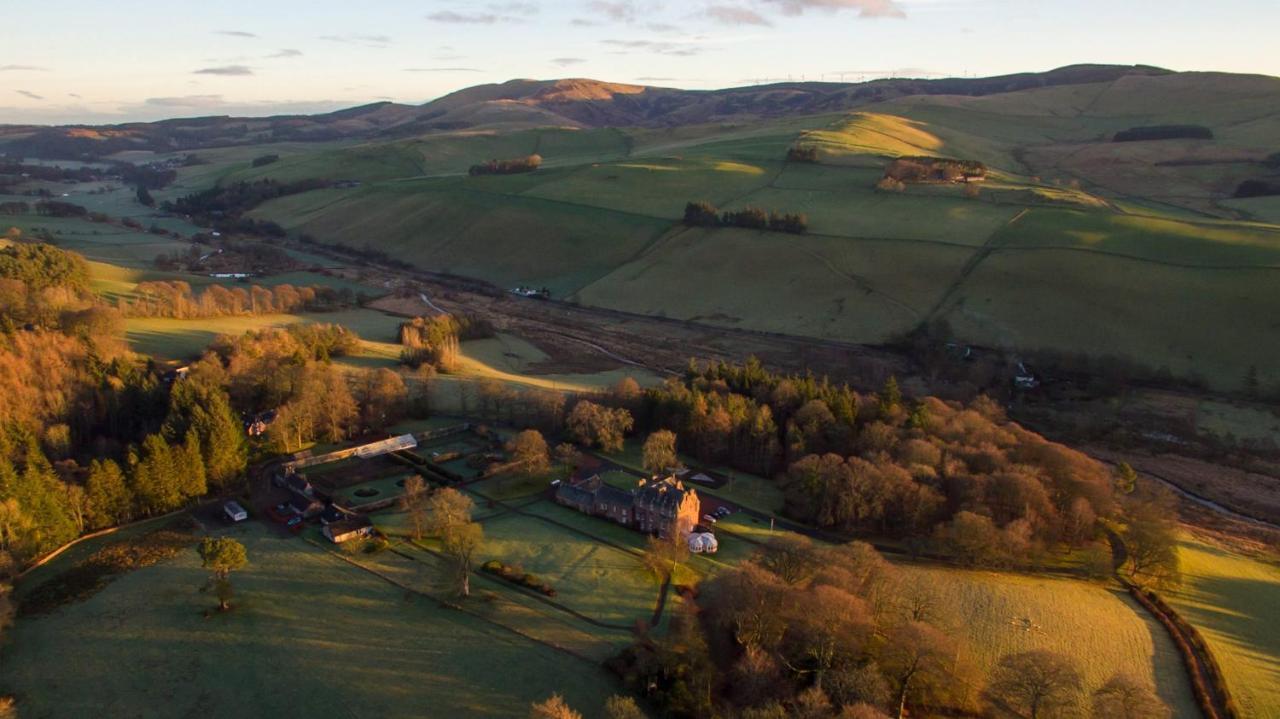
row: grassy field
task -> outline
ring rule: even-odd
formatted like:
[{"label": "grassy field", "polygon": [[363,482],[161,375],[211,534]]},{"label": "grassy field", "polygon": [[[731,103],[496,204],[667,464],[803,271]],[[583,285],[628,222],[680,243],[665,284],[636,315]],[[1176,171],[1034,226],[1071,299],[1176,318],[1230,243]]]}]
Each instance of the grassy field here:
[{"label": "grassy field", "polygon": [[1280,605],[1280,566],[1240,554],[1208,539],[1186,536],[1180,548],[1184,585],[1177,591],[1167,593],[1168,600],[1184,617],[1202,632],[1222,667],[1226,680],[1245,717],[1258,719],[1280,715],[1280,619],[1275,611]]},{"label": "grassy field", "polygon": [[397,364],[400,349],[395,336],[403,319],[372,310],[353,309],[328,313],[304,313],[293,315],[236,316],[201,319],[132,318],[126,319],[126,338],[133,350],[165,359],[187,359],[197,356],[219,335],[239,335],[248,331],[299,323],[316,323],[339,324],[355,331],[362,339],[361,353],[340,361],[361,365],[388,366]]},{"label": "grassy field", "polygon": [[905,565],[909,581],[915,578],[933,591],[939,601],[943,622],[968,641],[973,660],[982,668],[989,669],[1006,653],[1036,649],[1056,650],[1078,661],[1087,692],[1093,691],[1119,670],[1155,687],[1161,698],[1174,709],[1174,717],[1199,717],[1180,658],[1166,632],[1122,592],[1079,581],[964,570]]},{"label": "grassy field", "polygon": [[[1277,348],[1238,339],[1280,337],[1268,318],[1277,300],[1273,271],[1280,266],[1280,230],[1268,200],[1219,203],[1270,146],[1263,140],[1275,124],[1260,114],[1280,104],[1274,81],[1179,74],[975,97],[911,97],[875,104],[857,112],[651,130],[494,130],[449,133],[301,153],[256,170],[239,169],[231,178],[357,175],[366,180],[359,189],[319,191],[269,202],[255,213],[325,240],[369,245],[429,269],[472,275],[503,285],[532,284],[585,303],[739,327],[866,342],[883,342],[931,317],[948,317],[967,341],[1024,350],[1107,351],[1186,375],[1194,370],[1218,388],[1238,389],[1244,368],[1257,363],[1265,385],[1280,382],[1280,371],[1259,360]],[[919,153],[980,160],[992,167],[992,179],[975,199],[962,198],[959,188],[910,186],[904,193],[880,193],[872,189],[886,161]],[[810,236],[680,229],[676,224],[686,201],[708,200],[730,209],[749,205],[808,214]],[[1190,117],[1220,133],[1214,142],[1112,143],[1109,136],[1122,129]],[[461,174],[475,160],[535,152],[545,156],[544,169],[529,175],[471,178]],[[796,144],[818,148],[821,165],[787,163],[786,150]],[[1257,223],[1221,219],[1237,211],[1251,212]],[[1234,331],[1228,347],[1214,332],[1225,325]],[[1192,318],[1170,328],[1170,317]]]},{"label": "grassy field", "polygon": [[169,562],[128,574],[91,599],[42,617],[25,619],[13,629],[0,662],[0,691],[16,695],[23,716],[74,717],[90,715],[139,716],[154,714],[241,717],[249,706],[255,715],[373,717],[470,716],[524,717],[530,703],[558,690],[573,704],[593,712],[616,687],[604,670],[461,612],[439,608],[294,537],[282,538],[253,522],[234,530],[248,550],[251,566],[236,575],[237,611],[207,620],[200,615],[213,601],[198,590],[206,578],[194,549]]}]

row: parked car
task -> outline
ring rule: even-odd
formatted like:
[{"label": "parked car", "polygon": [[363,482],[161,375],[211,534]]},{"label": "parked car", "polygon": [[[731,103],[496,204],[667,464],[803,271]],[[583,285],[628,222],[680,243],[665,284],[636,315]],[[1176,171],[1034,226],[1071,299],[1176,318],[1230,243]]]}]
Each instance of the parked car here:
[{"label": "parked car", "polygon": [[271,520],[283,524],[287,523],[292,517],[296,516],[291,507],[286,502],[268,509],[267,513]]},{"label": "parked car", "polygon": [[227,501],[222,508],[224,516],[232,523],[236,523],[244,521],[248,518],[247,510],[235,501]]},{"label": "parked car", "polygon": [[713,512],[713,516],[719,518],[723,518],[728,516],[732,514],[732,510],[725,506],[720,506]]},{"label": "parked car", "polygon": [[707,523],[714,524],[719,520],[715,517],[710,514],[705,514],[702,519]]},{"label": "parked car", "polygon": [[299,515],[295,515],[288,519],[285,525],[288,530],[294,533],[300,533],[304,527],[304,519]]}]

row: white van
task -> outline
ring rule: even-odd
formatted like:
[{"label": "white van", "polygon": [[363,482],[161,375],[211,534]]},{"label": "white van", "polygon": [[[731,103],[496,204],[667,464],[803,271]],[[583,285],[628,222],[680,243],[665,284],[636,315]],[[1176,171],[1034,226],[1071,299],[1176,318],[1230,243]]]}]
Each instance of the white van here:
[{"label": "white van", "polygon": [[246,520],[248,516],[247,510],[235,501],[229,501],[223,504],[223,512],[227,519],[233,523],[237,523]]}]

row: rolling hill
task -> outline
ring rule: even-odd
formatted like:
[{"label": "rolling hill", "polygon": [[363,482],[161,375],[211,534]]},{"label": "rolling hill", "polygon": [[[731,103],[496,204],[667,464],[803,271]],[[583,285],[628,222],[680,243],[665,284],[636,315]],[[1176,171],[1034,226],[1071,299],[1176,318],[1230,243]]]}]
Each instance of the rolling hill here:
[{"label": "rolling hill", "polygon": [[[548,286],[556,297],[598,306],[736,327],[878,344],[943,319],[963,341],[1017,350],[1118,357],[1234,391],[1253,367],[1265,387],[1280,385],[1280,368],[1268,359],[1280,351],[1280,236],[1273,198],[1232,199],[1241,181],[1276,174],[1268,162],[1280,146],[1280,78],[1212,73],[1175,73],[1144,67],[1076,66],[1047,73],[972,80],[886,81],[856,85],[802,83],[698,92],[574,80],[513,82],[467,89],[416,108],[385,105],[296,120],[296,131],[341,134],[341,142],[296,141],[272,118],[240,140],[260,143],[199,151],[209,164],[183,169],[168,198],[219,183],[320,178],[361,182],[274,199],[252,211],[297,235],[357,248],[371,247],[425,269],[472,276],[498,284]],[[981,161],[990,171],[981,188],[950,184],[911,184],[899,191],[879,191],[877,182],[893,159],[921,155]],[[679,221],[686,203],[700,199],[727,210],[754,207],[808,215],[805,235],[732,228],[687,228]],[[535,154],[545,159],[538,172],[470,178],[466,169],[477,161]],[[1190,125],[1198,136],[1116,143],[1117,132]],[[248,160],[264,152],[280,153],[280,161],[255,169]],[[788,157],[792,147],[813,149],[815,163]]]}]

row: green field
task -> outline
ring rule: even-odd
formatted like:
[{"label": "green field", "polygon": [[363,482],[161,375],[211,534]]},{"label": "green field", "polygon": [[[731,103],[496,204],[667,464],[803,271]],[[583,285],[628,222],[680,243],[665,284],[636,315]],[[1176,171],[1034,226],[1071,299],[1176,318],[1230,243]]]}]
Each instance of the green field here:
[{"label": "green field", "polygon": [[[1188,376],[1193,370],[1217,388],[1237,389],[1247,367],[1257,364],[1264,384],[1280,383],[1280,369],[1259,359],[1280,351],[1273,318],[1280,261],[1280,230],[1268,200],[1228,201],[1231,189],[1269,149],[1265,133],[1280,126],[1258,114],[1280,106],[1280,95],[1271,81],[1181,74],[972,97],[901,97],[852,112],[650,130],[507,130],[498,115],[484,117],[488,129],[302,152],[275,164],[229,178],[359,175],[366,181],[359,189],[319,191],[269,202],[254,213],[325,240],[370,245],[425,268],[476,276],[504,286],[529,283],[584,303],[730,326],[863,342],[883,342],[930,319],[950,319],[965,340],[1017,350],[1103,351]],[[886,161],[919,153],[980,160],[992,167],[991,180],[969,199],[956,187],[910,186],[902,193],[879,193],[873,187]],[[809,237],[727,230],[685,231],[676,224],[689,200],[806,213],[811,224]],[[1111,143],[1110,135],[1124,128],[1180,120],[1209,124],[1220,136],[1212,142]],[[547,159],[543,169],[528,175],[472,178],[463,174],[471,161],[536,151]],[[821,165],[787,163],[786,150],[793,145],[816,147]],[[1216,335],[1225,325],[1233,330],[1229,342]],[[1230,219],[1246,211],[1256,222]]]},{"label": "green field", "polygon": [[442,609],[295,537],[284,538],[252,522],[234,530],[247,547],[252,564],[236,576],[237,611],[205,620],[201,614],[213,600],[198,591],[206,577],[193,550],[172,561],[125,575],[92,598],[41,617],[24,619],[11,632],[0,663],[0,691],[16,695],[23,716],[74,717],[93,714],[116,716],[174,715],[241,718],[249,707],[254,715],[367,717],[473,716],[524,717],[529,704],[556,690],[579,708],[600,707],[607,696],[619,690],[603,669],[506,630],[499,625],[454,610]]},{"label": "green field", "polygon": [[1210,541],[1187,536],[1180,548],[1184,585],[1177,591],[1167,593],[1168,600],[1184,617],[1201,631],[1222,667],[1228,685],[1244,716],[1251,719],[1276,716],[1280,711],[1280,618],[1276,611],[1280,604],[1280,566],[1238,553]]},{"label": "green field", "polygon": [[1115,672],[1122,671],[1154,686],[1163,701],[1175,710],[1174,717],[1199,717],[1179,655],[1162,627],[1118,589],[1105,588],[1081,581],[932,567],[906,566],[908,581],[916,577],[937,597],[942,621],[967,640],[972,659],[981,667],[988,670],[1006,653],[1042,649],[1066,654],[1078,661],[1087,694],[1097,688]]}]

